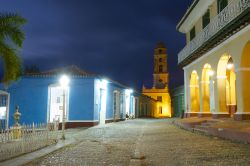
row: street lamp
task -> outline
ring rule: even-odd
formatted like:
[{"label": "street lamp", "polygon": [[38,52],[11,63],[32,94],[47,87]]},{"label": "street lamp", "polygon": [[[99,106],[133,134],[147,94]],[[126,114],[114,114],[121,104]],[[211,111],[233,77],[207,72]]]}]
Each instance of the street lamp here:
[{"label": "street lamp", "polygon": [[69,77],[65,75],[61,76],[61,77],[59,81],[61,86],[63,90],[63,111],[62,126],[62,139],[65,140],[65,104],[66,88],[68,87],[69,81]]}]

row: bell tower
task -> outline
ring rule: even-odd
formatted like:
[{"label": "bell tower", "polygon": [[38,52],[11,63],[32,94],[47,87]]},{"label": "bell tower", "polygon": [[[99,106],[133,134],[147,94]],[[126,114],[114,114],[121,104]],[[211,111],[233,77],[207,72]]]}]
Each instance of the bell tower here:
[{"label": "bell tower", "polygon": [[158,43],[154,50],[154,68],[153,79],[154,77],[153,87],[157,89],[163,89],[168,88],[168,79],[167,62],[167,55],[166,50],[167,50],[165,46],[164,47],[164,43],[160,42],[161,43]]},{"label": "bell tower", "polygon": [[170,117],[172,116],[171,107],[171,100],[168,88],[169,76],[167,68],[167,54],[166,52],[167,50],[164,44],[165,43],[159,42],[156,46],[154,50],[154,60],[153,83],[153,87],[151,88],[147,88],[143,85],[142,92],[143,94],[155,100],[156,101],[156,105],[154,105],[154,108],[152,108],[151,116],[156,118],[163,117]]}]

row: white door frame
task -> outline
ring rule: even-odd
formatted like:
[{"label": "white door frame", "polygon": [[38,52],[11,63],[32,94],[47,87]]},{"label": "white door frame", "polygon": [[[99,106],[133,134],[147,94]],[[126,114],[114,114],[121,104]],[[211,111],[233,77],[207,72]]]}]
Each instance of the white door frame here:
[{"label": "white door frame", "polygon": [[[47,122],[50,123],[50,117],[51,101],[51,88],[61,87],[59,83],[55,83],[57,84],[52,84],[48,86],[48,99],[47,104],[48,102],[47,107]],[[69,117],[69,100],[70,88],[67,89],[69,90],[66,90],[65,102],[66,104],[65,110],[66,116],[66,122],[68,121]]]}]

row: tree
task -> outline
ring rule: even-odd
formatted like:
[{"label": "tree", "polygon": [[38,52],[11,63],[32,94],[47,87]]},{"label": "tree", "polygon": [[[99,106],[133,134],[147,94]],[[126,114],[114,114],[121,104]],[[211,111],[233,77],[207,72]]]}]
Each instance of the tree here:
[{"label": "tree", "polygon": [[0,58],[1,58],[3,62],[4,72],[4,76],[2,81],[7,85],[12,81],[16,80],[21,74],[22,65],[21,64],[21,59],[17,52],[18,49],[21,48],[24,40],[24,33],[21,29],[21,25],[22,26],[26,23],[26,19],[17,14],[7,13],[0,13]]}]

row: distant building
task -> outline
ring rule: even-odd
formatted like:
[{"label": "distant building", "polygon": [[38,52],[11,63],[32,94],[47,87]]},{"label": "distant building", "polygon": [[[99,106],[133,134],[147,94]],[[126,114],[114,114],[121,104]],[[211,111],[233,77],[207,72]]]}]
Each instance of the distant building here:
[{"label": "distant building", "polygon": [[183,117],[184,115],[184,104],[185,106],[184,101],[184,86],[180,86],[176,88],[171,91],[172,105],[172,109],[173,117]]},{"label": "distant building", "polygon": [[226,117],[233,117],[237,120],[250,119],[250,44],[250,0],[194,0],[192,4],[178,24],[177,30],[186,35],[186,46],[182,49],[178,55],[178,64],[183,67],[184,71],[185,97],[185,116],[190,117],[194,116],[219,118]]},{"label": "distant building", "polygon": [[[20,122],[25,124],[40,123],[51,123],[55,121],[62,122],[63,112],[63,104],[65,104],[66,128],[69,128],[85,126],[91,126],[99,124],[104,124],[110,122],[124,120],[126,119],[126,114],[132,117],[138,117],[140,112],[146,113],[151,111],[150,100],[146,100],[147,97],[115,81],[96,75],[85,72],[75,66],[70,66],[63,68],[49,71],[31,74],[27,74],[23,76],[17,81],[12,84],[7,88],[1,86],[0,95],[0,128],[4,128],[13,125],[14,121],[13,116],[16,106],[19,106],[21,114],[22,114]],[[62,74],[67,74],[70,79],[69,85],[66,89],[65,101],[63,99],[63,90],[59,83],[59,80]]]},{"label": "distant building", "polygon": [[163,117],[171,117],[171,101],[168,86],[168,80],[167,61],[167,55],[166,50],[167,50],[164,44],[159,42],[154,50],[154,68],[153,79],[154,77],[153,87],[149,89],[143,86],[142,93],[147,96],[148,96],[157,101],[156,106],[155,110],[154,108],[154,113],[152,113],[153,117],[158,117],[156,118]]}]

